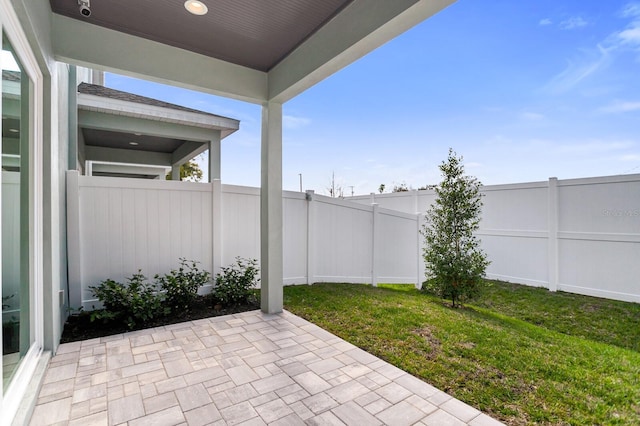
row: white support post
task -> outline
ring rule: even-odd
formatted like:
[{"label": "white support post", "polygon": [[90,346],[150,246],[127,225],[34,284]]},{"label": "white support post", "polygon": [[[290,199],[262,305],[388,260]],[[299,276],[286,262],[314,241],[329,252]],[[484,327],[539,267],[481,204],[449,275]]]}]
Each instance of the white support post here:
[{"label": "white support post", "polygon": [[208,142],[209,150],[209,182],[213,182],[217,179],[221,179],[221,148],[220,135],[218,131],[217,139],[212,140]]},{"label": "white support post", "polygon": [[376,203],[372,203],[372,224],[373,222],[372,231],[372,284],[375,288],[378,283],[378,255],[380,251],[379,244],[379,211],[379,205]]},{"label": "white support post", "polygon": [[261,310],[266,313],[277,313],[282,311],[283,307],[283,207],[282,184],[282,104],[273,102],[265,102],[262,107],[261,175],[261,303]]},{"label": "white support post", "polygon": [[180,165],[178,164],[176,165],[172,165],[171,174],[171,179],[174,181],[180,181]]},{"label": "white support post", "polygon": [[212,270],[213,277],[221,271],[223,256],[223,246],[222,199],[222,184],[220,179],[216,179],[211,183],[212,187],[212,230]]},{"label": "white support post", "polygon": [[82,307],[82,272],[81,268],[82,262],[82,254],[80,244],[80,215],[79,172],[75,170],[66,171],[67,228],[67,247],[69,307],[75,309]]},{"label": "white support post", "polygon": [[307,209],[307,284],[310,285],[315,283],[315,232],[316,232],[315,228],[316,204],[313,199],[315,194],[313,190],[306,191]]},{"label": "white support post", "polygon": [[549,178],[548,191],[548,276],[549,274],[548,282],[549,290],[553,292],[558,291],[558,277],[559,273],[558,269],[559,261],[558,257],[559,253],[558,244],[558,199],[557,178],[553,177]]}]

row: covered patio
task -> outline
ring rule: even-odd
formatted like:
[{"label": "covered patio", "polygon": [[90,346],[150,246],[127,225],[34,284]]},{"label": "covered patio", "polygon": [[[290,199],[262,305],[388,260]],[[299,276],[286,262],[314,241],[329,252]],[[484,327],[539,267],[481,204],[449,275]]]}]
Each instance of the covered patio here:
[{"label": "covered patio", "polygon": [[32,426],[57,425],[209,425],[381,425],[462,425],[487,426],[501,423],[424,382],[291,313],[269,314],[253,311],[233,315],[206,319],[61,345],[49,364],[31,421]]}]

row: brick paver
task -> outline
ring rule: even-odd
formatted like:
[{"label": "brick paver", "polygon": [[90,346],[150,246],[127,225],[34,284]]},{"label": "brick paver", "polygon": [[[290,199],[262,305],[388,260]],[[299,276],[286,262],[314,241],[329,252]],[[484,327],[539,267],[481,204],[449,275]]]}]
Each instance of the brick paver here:
[{"label": "brick paver", "polygon": [[490,425],[501,425],[497,421],[426,383],[290,313],[269,315],[254,311],[61,345],[56,356],[51,359],[30,425],[229,425],[242,424],[269,425],[374,424],[409,425],[413,424]]}]

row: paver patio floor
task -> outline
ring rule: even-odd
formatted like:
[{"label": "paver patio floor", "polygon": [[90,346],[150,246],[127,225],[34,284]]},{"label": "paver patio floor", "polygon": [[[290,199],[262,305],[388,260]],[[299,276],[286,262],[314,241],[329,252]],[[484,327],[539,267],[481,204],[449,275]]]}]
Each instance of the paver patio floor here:
[{"label": "paver patio floor", "polygon": [[226,425],[413,425],[500,425],[497,421],[420,380],[291,313],[271,315],[253,311],[229,316],[206,319],[61,345],[48,367],[30,425]]}]

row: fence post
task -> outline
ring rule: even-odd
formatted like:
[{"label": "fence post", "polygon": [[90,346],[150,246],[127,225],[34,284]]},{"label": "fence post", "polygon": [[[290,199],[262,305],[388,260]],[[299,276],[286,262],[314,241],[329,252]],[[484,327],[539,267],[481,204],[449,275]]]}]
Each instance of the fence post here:
[{"label": "fence post", "polygon": [[424,215],[419,212],[416,213],[417,233],[417,270],[416,285],[415,285],[418,290],[422,289],[422,284],[425,277],[425,266],[422,255],[423,251],[424,243],[421,232],[424,222]]},{"label": "fence post", "polygon": [[315,226],[316,204],[313,199],[315,194],[313,190],[306,190],[307,210],[307,284],[310,285],[315,283],[315,251],[314,247],[315,243]]},{"label": "fence post", "polygon": [[70,170],[66,172],[66,191],[67,227],[67,247],[69,307],[75,309],[82,307],[82,295],[83,291],[82,284],[82,253],[80,247],[80,215],[79,172],[76,170]]},{"label": "fence post", "polygon": [[212,273],[213,277],[220,272],[223,260],[223,239],[222,208],[223,200],[221,179],[213,179],[211,183],[212,187],[212,206],[211,210],[212,218]]},{"label": "fence post", "polygon": [[555,292],[558,288],[558,277],[559,273],[558,269],[559,261],[558,257],[559,253],[558,246],[558,199],[557,178],[554,177],[549,178],[548,191],[548,277],[548,287],[550,291]]},{"label": "fence post", "polygon": [[378,254],[380,251],[379,245],[380,235],[379,228],[380,224],[378,214],[379,216],[379,206],[377,203],[373,203],[372,206],[372,270],[372,285],[377,288],[378,280]]}]

